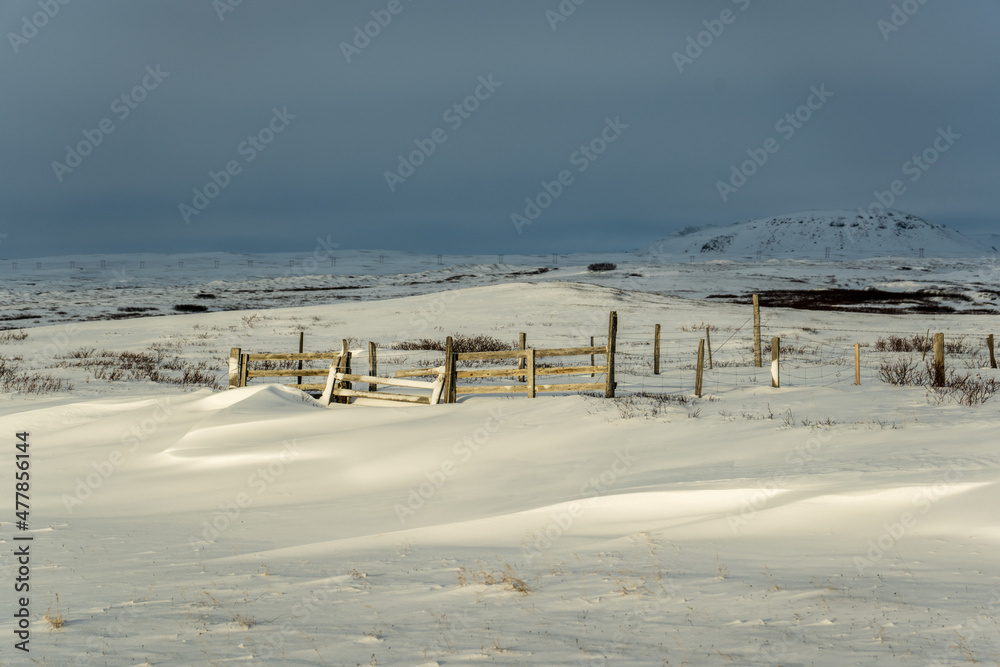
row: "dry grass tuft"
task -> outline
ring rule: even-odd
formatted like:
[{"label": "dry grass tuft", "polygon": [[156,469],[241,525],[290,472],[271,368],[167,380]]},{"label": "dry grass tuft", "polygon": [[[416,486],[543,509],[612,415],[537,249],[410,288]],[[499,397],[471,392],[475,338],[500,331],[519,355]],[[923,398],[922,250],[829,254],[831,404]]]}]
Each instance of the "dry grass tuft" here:
[{"label": "dry grass tuft", "polygon": [[39,394],[72,390],[72,385],[64,379],[51,377],[53,376],[25,372],[13,359],[0,356],[0,391],[27,394]]},{"label": "dry grass tuft", "polygon": [[233,616],[233,621],[248,630],[255,626],[256,622],[255,618],[242,613],[238,613]]},{"label": "dry grass tuft", "polygon": [[56,594],[56,609],[55,613],[52,612],[51,605],[42,618],[54,629],[61,629],[65,624],[65,620],[61,611],[58,594]]},{"label": "dry grass tuft", "polygon": [[206,387],[216,390],[223,389],[216,372],[211,370],[207,361],[194,364],[186,362],[169,350],[178,350],[179,345],[162,345],[154,343],[149,347],[149,351],[137,352],[96,351],[92,348],[80,348],[60,358],[59,367],[73,367],[91,370],[95,378],[111,382],[122,381],[148,381],[185,387]]},{"label": "dry grass tuft", "polygon": [[5,330],[0,332],[0,343],[20,342],[25,340],[30,336],[25,330]]},{"label": "dry grass tuft", "polygon": [[508,590],[524,594],[532,592],[531,588],[513,569],[508,562],[499,573],[492,570],[487,570],[481,566],[478,570],[471,570],[462,565],[457,574],[459,586],[467,586],[473,584],[492,586],[501,586]]}]

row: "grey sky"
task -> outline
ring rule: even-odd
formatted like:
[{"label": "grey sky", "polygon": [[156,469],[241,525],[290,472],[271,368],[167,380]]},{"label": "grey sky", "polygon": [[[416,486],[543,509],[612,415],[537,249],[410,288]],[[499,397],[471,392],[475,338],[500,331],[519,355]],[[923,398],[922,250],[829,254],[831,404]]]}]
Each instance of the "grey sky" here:
[{"label": "grey sky", "polygon": [[[0,257],[138,251],[310,251],[319,235],[349,246],[429,252],[555,252],[635,248],[688,224],[719,224],[799,210],[866,207],[897,178],[907,186],[894,207],[961,230],[998,230],[1000,133],[997,129],[1000,9],[994,1],[844,0],[585,1],[553,30],[547,11],[559,12],[560,0],[399,0],[400,13],[387,15],[391,0],[360,2],[246,0],[219,16],[231,0],[61,0],[8,0],[0,6],[1,119]],[[717,185],[770,138],[780,147],[724,202]],[[384,176],[439,128],[446,139],[393,192]],[[960,137],[915,182],[902,171],[905,161],[933,146],[940,127]],[[536,220],[517,229],[512,220],[566,169],[573,179]],[[813,85],[833,93],[789,138],[774,123],[807,102]],[[681,72],[674,57],[726,10],[730,21]],[[348,64],[341,45],[373,19],[372,10],[392,18]],[[115,126],[70,173],[52,162],[67,163],[67,147],[89,142],[105,117]],[[240,144],[267,127],[275,109],[294,115],[262,151]],[[617,118],[619,136],[594,160],[574,154]],[[226,186],[188,223],[180,206],[198,204],[193,190],[211,184],[210,171]],[[481,94],[456,130],[443,113],[477,91]],[[917,10],[885,38],[878,21],[891,22],[894,6]],[[114,102],[145,80],[144,99]],[[238,173],[219,177],[232,160]],[[478,83],[492,76],[496,89]]]}]

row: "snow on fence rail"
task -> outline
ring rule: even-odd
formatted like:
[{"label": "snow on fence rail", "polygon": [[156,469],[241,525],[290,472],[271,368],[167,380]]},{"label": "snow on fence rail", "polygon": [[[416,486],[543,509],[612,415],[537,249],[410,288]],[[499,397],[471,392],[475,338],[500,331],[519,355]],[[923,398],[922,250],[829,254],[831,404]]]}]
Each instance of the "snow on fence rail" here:
[{"label": "snow on fence rail", "polygon": [[[428,370],[437,371],[438,381],[430,382],[353,374],[351,367],[352,354],[345,338],[340,352],[254,354],[243,354],[240,348],[232,348],[229,362],[230,374],[229,389],[245,387],[252,378],[297,377],[298,382],[287,386],[309,392],[321,392],[320,402],[329,403],[336,399],[344,403],[351,398],[375,398],[392,401],[431,404],[438,403],[443,383],[444,368]],[[406,394],[374,391],[379,384],[407,388],[430,389],[430,397]],[[251,362],[298,362],[298,367],[284,368],[250,369]],[[329,367],[325,369],[304,369],[300,363],[307,360],[329,360]],[[325,377],[324,384],[302,383],[302,377]],[[353,389],[353,382],[368,382],[369,391]]]}]

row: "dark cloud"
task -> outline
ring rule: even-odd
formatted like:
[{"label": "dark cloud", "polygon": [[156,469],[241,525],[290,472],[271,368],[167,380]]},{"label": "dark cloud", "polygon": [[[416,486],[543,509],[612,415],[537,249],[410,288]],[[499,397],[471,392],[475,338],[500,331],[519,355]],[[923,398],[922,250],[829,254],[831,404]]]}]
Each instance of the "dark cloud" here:
[{"label": "dark cloud", "polygon": [[[951,128],[962,137],[898,200],[896,207],[938,222],[974,229],[995,229],[999,201],[996,160],[1000,141],[995,122],[1000,64],[995,49],[1000,10],[987,0],[952,3],[845,0],[834,3],[756,0],[684,2],[587,0],[553,31],[545,11],[558,11],[559,0],[400,0],[402,11],[348,63],[341,47],[390,0],[359,3],[244,1],[220,18],[212,0],[104,1],[15,0],[0,5],[0,53],[3,183],[0,193],[0,255],[27,256],[73,252],[310,249],[317,235],[330,235],[346,246],[399,248],[431,252],[542,252],[635,247],[687,224],[724,223],[796,210],[863,207],[903,174],[903,163],[933,144],[939,128]],[[724,203],[716,185],[771,137],[781,148]],[[392,193],[383,175],[440,127],[448,138]],[[574,181],[519,235],[510,220],[567,169]],[[60,182],[51,165],[108,118],[115,128]],[[178,207],[225,170],[229,160],[240,166],[208,206],[186,224]],[[834,95],[788,138],[774,124],[806,103],[812,87],[825,86]],[[579,148],[600,137],[608,118],[629,126],[582,174]],[[460,124],[445,111],[483,89],[480,76],[501,83]],[[688,37],[722,25],[722,32],[679,72],[674,53],[686,51]],[[295,116],[263,151],[243,143],[269,126],[275,108]],[[878,22],[891,20],[894,5],[920,8],[885,39]],[[145,82],[141,102],[120,99]],[[170,73],[156,82],[146,67]],[[45,25],[24,30],[24,17]],[[731,24],[715,22],[728,9]],[[46,6],[54,16],[36,19]]]}]

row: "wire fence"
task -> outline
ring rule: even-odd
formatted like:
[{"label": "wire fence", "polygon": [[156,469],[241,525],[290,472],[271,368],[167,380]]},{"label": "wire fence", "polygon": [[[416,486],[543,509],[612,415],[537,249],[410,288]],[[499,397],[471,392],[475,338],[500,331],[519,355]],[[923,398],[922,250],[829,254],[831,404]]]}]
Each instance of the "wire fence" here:
[{"label": "wire fence", "polygon": [[[792,326],[787,322],[761,321],[761,366],[755,366],[752,316],[737,326],[710,329],[711,345],[707,346],[702,377],[702,393],[718,395],[754,386],[771,386],[771,337],[780,337],[779,369],[780,387],[847,387],[859,381],[861,385],[881,384],[883,367],[901,359],[920,364],[933,360],[932,331],[823,328],[822,332],[807,326]],[[655,331],[620,330],[616,337],[615,378],[619,394],[643,392],[669,394],[692,394],[695,389],[699,340],[707,339],[705,327],[662,333],[659,342],[659,373],[655,373]],[[377,341],[377,375],[390,378],[398,371],[443,366],[444,349],[393,349],[400,341]],[[969,331],[950,331],[945,338],[949,368],[976,371],[991,368],[985,332]],[[526,346],[540,349],[599,346],[607,343],[607,329],[588,335],[591,325],[572,333],[531,329]],[[355,373],[368,373],[369,366],[367,341],[349,340],[349,347],[354,350],[352,365]],[[590,366],[589,357],[574,356],[541,358],[535,367],[540,371],[553,366]],[[509,386],[522,380],[512,375],[489,378],[463,378],[462,383]],[[518,360],[465,361],[465,366],[517,369]],[[545,384],[581,382],[578,376],[545,376]],[[497,345],[516,350],[519,341],[484,337]],[[607,378],[604,372],[596,372],[585,381],[600,382]],[[604,356],[597,352],[594,364],[603,366]],[[859,356],[855,366],[855,344]]]}]

